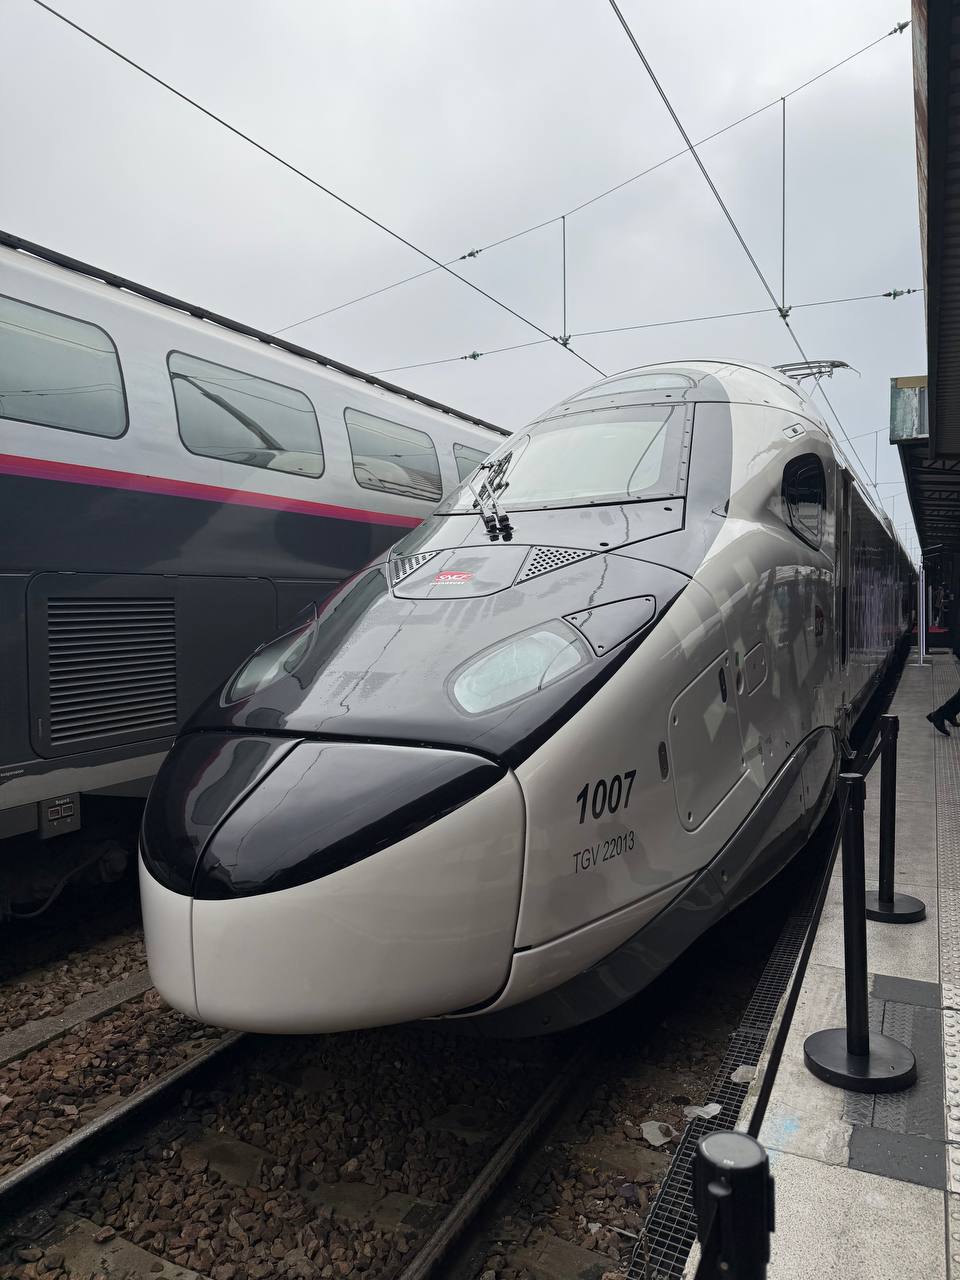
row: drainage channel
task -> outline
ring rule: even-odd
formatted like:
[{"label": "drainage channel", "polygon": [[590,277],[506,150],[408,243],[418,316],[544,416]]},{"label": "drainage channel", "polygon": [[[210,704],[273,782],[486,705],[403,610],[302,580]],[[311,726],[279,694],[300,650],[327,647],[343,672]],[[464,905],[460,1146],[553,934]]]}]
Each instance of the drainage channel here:
[{"label": "drainage channel", "polygon": [[[748,1132],[759,1126],[769,1080],[773,1077],[778,1050],[775,1044],[760,1082],[760,1066],[769,1034],[791,995],[799,990],[799,981],[820,913],[836,851],[837,822],[832,810],[817,836],[828,848],[819,850],[819,872],[789,916],[708,1093],[709,1101],[720,1105],[720,1111],[710,1118],[696,1118],[688,1123],[632,1255],[627,1274],[629,1280],[681,1280],[697,1232],[693,1198],[693,1164],[699,1140],[709,1133],[736,1128],[752,1088],[752,1114]],[[780,1018],[785,1028],[790,1018]]]}]

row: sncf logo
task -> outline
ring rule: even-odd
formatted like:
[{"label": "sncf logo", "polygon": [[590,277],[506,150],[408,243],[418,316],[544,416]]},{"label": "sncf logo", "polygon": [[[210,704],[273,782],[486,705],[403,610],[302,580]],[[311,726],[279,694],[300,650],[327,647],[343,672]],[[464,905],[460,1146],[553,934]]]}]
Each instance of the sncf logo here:
[{"label": "sncf logo", "polygon": [[433,581],[435,585],[457,585],[468,582],[474,577],[473,572],[451,571],[443,571],[436,574]]}]

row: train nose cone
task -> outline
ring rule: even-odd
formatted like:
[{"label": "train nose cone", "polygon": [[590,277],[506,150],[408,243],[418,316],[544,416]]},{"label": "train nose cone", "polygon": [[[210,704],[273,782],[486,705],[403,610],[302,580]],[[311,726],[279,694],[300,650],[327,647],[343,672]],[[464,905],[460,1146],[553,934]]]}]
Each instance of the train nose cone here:
[{"label": "train nose cone", "polygon": [[145,810],[140,843],[141,899],[149,968],[154,985],[171,1005],[192,1016],[198,1017],[192,959],[192,886],[198,863],[210,837],[224,818],[296,744],[295,740],[272,740],[258,736],[216,732],[189,735],[179,740],[164,762],[155,781]]},{"label": "train nose cone", "polygon": [[[366,743],[269,740],[242,782],[209,748],[206,768],[187,737],[180,745],[184,772],[168,771],[166,783],[195,797],[163,796],[159,777],[144,827],[144,867],[159,885],[152,893],[157,923],[173,917],[174,876],[189,910],[194,1004],[184,1010],[215,1024],[259,1031],[328,1030],[383,1024],[455,1011],[493,997],[507,976],[513,948],[523,857],[523,801],[518,783],[503,767],[468,752]],[[147,947],[170,974],[164,995],[186,986],[156,928]],[[201,816],[197,814],[199,797],[215,788]]]},{"label": "train nose cone", "polygon": [[296,739],[272,739],[261,736],[221,732],[206,732],[182,736],[167,756],[155,780],[144,813],[141,835],[141,852],[144,869],[166,889],[176,894],[190,895],[198,864],[209,839],[224,819],[285,755],[296,747]]}]

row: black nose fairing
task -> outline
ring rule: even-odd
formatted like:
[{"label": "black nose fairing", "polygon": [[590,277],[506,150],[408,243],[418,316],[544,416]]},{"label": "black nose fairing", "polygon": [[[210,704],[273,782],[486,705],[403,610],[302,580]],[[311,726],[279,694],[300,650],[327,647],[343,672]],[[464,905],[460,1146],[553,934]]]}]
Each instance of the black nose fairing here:
[{"label": "black nose fairing", "polygon": [[402,840],[486,791],[504,776],[505,768],[466,752],[359,743],[327,742],[222,733],[188,733],[180,738],[166,760],[147,802],[141,836],[141,852],[147,871],[167,889],[199,899],[225,899],[292,888],[333,873]]},{"label": "black nose fairing", "polygon": [[[682,497],[565,506],[559,509],[510,509],[511,539],[491,541],[479,512],[452,510],[464,503],[455,495],[396,545],[388,558],[364,571],[327,603],[314,626],[311,641],[294,667],[252,695],[232,703],[222,696],[209,699],[187,728],[449,746],[474,751],[514,767],[582,706],[684,589],[722,525],[728,497],[732,441],[729,405],[698,403]],[[521,695],[485,709],[465,709],[453,695],[453,684],[471,660],[520,635],[555,644],[558,628],[584,644],[583,660],[558,664],[542,683],[514,681]],[[505,664],[527,658],[523,643],[502,656]]]}]

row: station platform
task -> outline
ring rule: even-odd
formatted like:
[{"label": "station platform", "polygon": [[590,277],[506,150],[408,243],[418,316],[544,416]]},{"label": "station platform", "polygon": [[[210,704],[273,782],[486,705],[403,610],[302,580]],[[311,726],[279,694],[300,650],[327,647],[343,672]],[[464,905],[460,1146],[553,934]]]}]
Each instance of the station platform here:
[{"label": "station platform", "polygon": [[[890,710],[899,717],[896,865],[896,889],[924,900],[927,918],[917,924],[866,923],[871,1027],[908,1044],[917,1058],[918,1082],[907,1091],[879,1096],[847,1092],[817,1080],[804,1066],[803,1045],[809,1033],[845,1024],[841,862],[838,858],[758,1139],[768,1151],[776,1190],[776,1230],[771,1239],[770,1280],[843,1277],[847,1280],[940,1280],[960,1276],[960,729],[949,739],[937,733],[924,716],[958,688],[960,669],[952,657],[932,656],[926,665],[907,664]],[[877,886],[880,763],[868,775],[864,829],[867,889]]]}]

